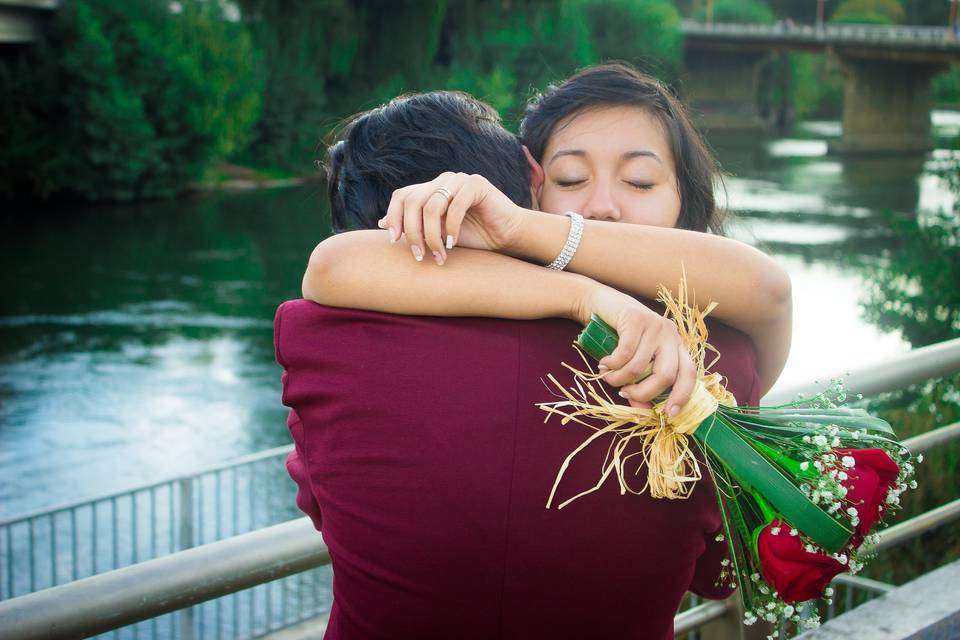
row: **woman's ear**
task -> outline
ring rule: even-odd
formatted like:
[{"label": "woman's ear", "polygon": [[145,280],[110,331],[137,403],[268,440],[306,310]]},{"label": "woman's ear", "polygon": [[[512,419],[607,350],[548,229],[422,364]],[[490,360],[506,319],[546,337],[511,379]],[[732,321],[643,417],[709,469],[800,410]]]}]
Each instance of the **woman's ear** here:
[{"label": "woman's ear", "polygon": [[531,193],[535,202],[539,202],[541,195],[543,186],[545,179],[545,174],[541,165],[534,159],[527,146],[523,145],[523,151],[531,172]]}]

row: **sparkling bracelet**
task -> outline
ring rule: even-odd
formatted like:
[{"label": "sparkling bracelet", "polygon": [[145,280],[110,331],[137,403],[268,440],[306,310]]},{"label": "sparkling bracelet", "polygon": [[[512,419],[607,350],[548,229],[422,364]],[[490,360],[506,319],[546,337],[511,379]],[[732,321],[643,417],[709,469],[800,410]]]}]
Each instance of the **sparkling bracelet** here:
[{"label": "sparkling bracelet", "polygon": [[563,214],[571,218],[571,224],[569,233],[564,246],[561,252],[554,261],[547,265],[547,268],[560,271],[564,269],[572,259],[581,241],[584,223],[584,218],[580,214],[573,212],[568,212]]}]

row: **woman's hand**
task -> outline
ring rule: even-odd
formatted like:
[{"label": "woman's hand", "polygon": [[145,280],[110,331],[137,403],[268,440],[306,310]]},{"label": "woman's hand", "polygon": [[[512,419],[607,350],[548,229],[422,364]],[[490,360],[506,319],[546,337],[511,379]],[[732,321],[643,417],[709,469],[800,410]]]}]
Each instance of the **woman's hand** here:
[{"label": "woman's hand", "polygon": [[386,214],[378,223],[379,228],[389,229],[393,243],[404,233],[415,258],[420,261],[429,249],[437,262],[442,265],[447,259],[446,251],[456,245],[470,248],[497,251],[508,245],[519,229],[520,220],[525,210],[514,203],[482,176],[448,172],[429,182],[407,186],[394,192]]},{"label": "woman's hand", "polygon": [[653,399],[672,386],[666,405],[668,415],[674,416],[689,400],[695,384],[697,371],[692,359],[682,344],[675,323],[656,313],[632,297],[605,285],[598,284],[589,289],[577,313],[581,322],[586,326],[592,314],[596,314],[614,329],[619,337],[618,345],[614,352],[599,361],[600,372],[608,371],[603,379],[612,386],[621,387],[621,396],[628,400],[631,406],[649,408]]}]

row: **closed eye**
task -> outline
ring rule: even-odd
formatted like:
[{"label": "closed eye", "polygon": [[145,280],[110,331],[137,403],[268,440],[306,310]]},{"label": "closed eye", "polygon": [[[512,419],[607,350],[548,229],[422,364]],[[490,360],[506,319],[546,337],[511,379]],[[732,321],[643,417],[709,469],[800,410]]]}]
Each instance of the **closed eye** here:
[{"label": "closed eye", "polygon": [[561,187],[572,187],[576,186],[585,182],[585,180],[577,180],[567,181],[555,180],[556,184]]},{"label": "closed eye", "polygon": [[649,190],[653,188],[656,184],[648,183],[644,183],[629,181],[624,181],[630,186],[639,190]]}]

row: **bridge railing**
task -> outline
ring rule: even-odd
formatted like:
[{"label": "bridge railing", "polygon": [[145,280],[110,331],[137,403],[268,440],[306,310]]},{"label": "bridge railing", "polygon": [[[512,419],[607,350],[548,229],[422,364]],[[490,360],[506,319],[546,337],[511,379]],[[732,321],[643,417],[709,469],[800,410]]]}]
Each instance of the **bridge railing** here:
[{"label": "bridge railing", "polygon": [[960,48],[960,44],[947,27],[939,27],[904,25],[880,25],[828,23],[822,26],[800,25],[783,22],[772,24],[740,23],[706,23],[685,19],[682,23],[682,31],[685,36],[730,39],[734,38],[809,42],[813,43],[874,44],[883,44],[945,48]]},{"label": "bridge railing", "polygon": [[[305,571],[329,563],[325,547],[305,518],[212,542],[216,532],[230,536],[237,530],[218,525],[193,528],[188,536],[181,521],[175,536],[172,517],[164,556],[85,578],[70,571],[69,582],[0,602],[0,627],[5,638],[63,637],[117,630],[141,620],[149,621],[113,633],[125,636],[180,637],[254,637],[320,614],[329,603],[328,576]],[[77,509],[109,504],[109,517],[116,523],[123,496],[150,495],[150,491],[187,491],[167,503],[169,513],[191,512],[194,524],[208,511],[202,504],[224,504],[223,498],[209,497],[199,504],[193,496],[204,496],[204,482],[219,487],[228,484],[221,479],[231,474],[262,475],[251,465],[264,464],[279,469],[285,490],[272,489],[293,513],[292,486],[279,463],[289,446],[253,455],[234,464],[211,468],[185,481],[181,478],[7,522],[1,541],[11,550],[12,527],[27,527],[29,550],[4,557],[9,577],[14,562],[24,563],[24,553],[31,561],[39,549],[59,549],[56,535],[38,544],[35,539],[42,521],[52,527],[57,521],[79,520]],[[889,363],[856,372],[848,376],[847,387],[872,395],[960,371],[960,339],[916,350]],[[960,499],[884,531],[882,549],[893,545],[960,517]],[[690,630],[727,613],[727,604],[712,602],[695,606],[677,617],[677,631]],[[960,422],[908,439],[904,444],[917,453],[960,438]],[[881,593],[890,586],[857,577],[840,577],[837,584],[848,593]],[[764,400],[774,402],[819,388],[813,384],[780,391]],[[182,548],[178,540],[190,540],[203,545],[171,553],[170,549]],[[182,612],[158,625],[156,617],[175,610]],[[258,584],[262,595],[236,593]],[[122,527],[112,527],[110,540],[116,545]],[[71,541],[75,553],[85,554],[87,547]],[[233,481],[234,496],[243,491],[243,482]],[[217,524],[225,519],[224,512],[214,508]],[[129,540],[140,540],[136,528],[130,529]],[[195,509],[178,509],[177,504],[196,504]],[[250,498],[251,510],[261,500]],[[847,606],[853,603],[853,595],[846,595]],[[241,606],[240,595],[249,596]],[[52,570],[56,585],[56,561]],[[230,593],[231,602],[221,600]],[[117,559],[122,554],[110,549]],[[262,498],[270,488],[257,494]],[[251,517],[250,528],[258,521]]]},{"label": "bridge railing", "polygon": [[[295,520],[31,594],[0,603],[0,627],[6,640],[54,640],[102,633],[268,582],[328,564],[330,559],[327,549],[307,518]],[[881,552],[945,524],[960,519],[960,499],[884,530],[877,548]],[[732,601],[704,603],[678,615],[675,622],[675,634],[688,632],[729,613]],[[937,443],[960,437],[960,422],[904,442],[913,451],[920,452]],[[889,589],[889,585],[861,578],[841,576],[836,583],[881,593]]]},{"label": "bridge railing", "polygon": [[[61,505],[0,521],[0,600],[6,600],[263,528],[303,515],[295,508],[295,489],[285,470],[284,459],[293,446],[287,445],[238,458],[226,463],[119,492]],[[311,617],[329,607],[329,577],[326,569],[273,585],[266,585],[243,595],[235,595],[171,617],[155,618],[138,628],[116,633],[115,637],[182,638],[203,637],[206,630],[217,636],[235,637],[235,631],[252,638],[263,631]]]}]

